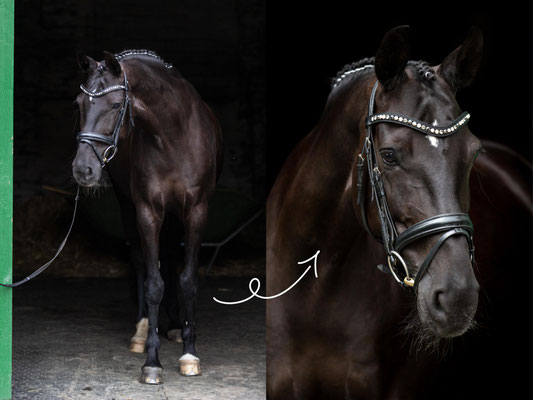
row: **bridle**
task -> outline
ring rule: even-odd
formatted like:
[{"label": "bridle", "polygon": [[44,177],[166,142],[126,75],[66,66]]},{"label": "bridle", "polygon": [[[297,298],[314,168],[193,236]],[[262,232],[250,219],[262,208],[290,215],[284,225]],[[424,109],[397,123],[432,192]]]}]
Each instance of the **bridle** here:
[{"label": "bridle", "polygon": [[[123,69],[124,79],[124,84],[110,86],[98,92],[92,92],[83,85],[80,85],[80,89],[91,98],[96,97],[101,97],[113,91],[124,90],[124,96],[121,108],[117,117],[112,135],[111,136],[95,132],[88,132],[82,131],[77,134],[77,143],[85,143],[90,146],[100,162],[102,168],[115,156],[118,150],[118,146],[119,134],[123,124],[126,112],[129,111],[130,124],[130,128],[134,128],[133,116],[131,106],[131,100],[129,94],[129,86],[126,73]],[[98,142],[106,144],[108,146],[101,155],[94,146],[93,142]]]},{"label": "bridle", "polygon": [[[372,236],[383,243],[387,256],[388,270],[382,265],[378,266],[380,270],[391,273],[394,278],[402,287],[416,290],[423,275],[427,270],[432,260],[440,248],[448,238],[457,235],[465,236],[469,247],[471,263],[474,259],[473,224],[467,213],[449,213],[437,215],[418,222],[399,235],[397,231],[387,201],[381,174],[378,167],[373,135],[373,125],[380,123],[390,123],[406,126],[423,134],[441,138],[452,135],[465,126],[470,118],[470,114],[465,112],[447,126],[434,126],[407,116],[396,113],[382,113],[374,114],[374,105],[378,82],[376,82],[371,93],[368,109],[368,116],[366,120],[366,136],[362,150],[358,157],[357,203],[360,207],[361,216],[365,230]],[[410,244],[422,238],[436,234],[442,234],[430,251],[414,276],[412,276],[406,263],[401,256],[402,251]],[[365,209],[364,182],[364,168],[365,160],[371,185],[372,200],[376,205],[381,227],[381,238],[375,236],[369,228]]]}]

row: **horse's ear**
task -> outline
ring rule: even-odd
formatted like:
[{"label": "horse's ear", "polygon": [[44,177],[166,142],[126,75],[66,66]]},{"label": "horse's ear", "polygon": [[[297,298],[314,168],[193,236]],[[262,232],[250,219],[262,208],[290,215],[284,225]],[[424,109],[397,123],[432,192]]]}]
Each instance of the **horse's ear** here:
[{"label": "horse's ear", "polygon": [[375,58],[375,72],[379,82],[383,85],[386,90],[391,90],[397,87],[405,75],[404,70],[408,61],[409,53],[409,45],[408,38],[409,26],[405,25],[396,27],[388,31],[383,38]]},{"label": "horse's ear", "polygon": [[120,75],[121,71],[121,66],[114,54],[110,53],[111,52],[104,51],[104,57],[105,63],[109,71],[113,74],[117,76]]},{"label": "horse's ear", "polygon": [[438,68],[438,72],[448,83],[456,91],[468,86],[474,81],[481,64],[483,53],[483,36],[481,30],[477,27],[472,27],[464,43],[447,56]]},{"label": "horse's ear", "polygon": [[90,73],[95,70],[98,64],[95,60],[81,52],[82,51],[78,51],[76,56],[78,64],[82,72],[86,73]]}]

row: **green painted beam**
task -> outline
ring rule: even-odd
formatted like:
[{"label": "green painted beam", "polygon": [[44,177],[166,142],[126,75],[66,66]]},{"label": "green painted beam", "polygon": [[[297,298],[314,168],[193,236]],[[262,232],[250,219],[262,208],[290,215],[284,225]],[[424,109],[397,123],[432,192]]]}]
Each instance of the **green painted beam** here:
[{"label": "green painted beam", "polygon": [[[13,80],[14,58],[14,0],[0,0],[0,283],[12,283],[12,211],[13,203],[12,199],[13,155]],[[0,287],[0,399],[11,399],[12,355],[12,289]]]}]

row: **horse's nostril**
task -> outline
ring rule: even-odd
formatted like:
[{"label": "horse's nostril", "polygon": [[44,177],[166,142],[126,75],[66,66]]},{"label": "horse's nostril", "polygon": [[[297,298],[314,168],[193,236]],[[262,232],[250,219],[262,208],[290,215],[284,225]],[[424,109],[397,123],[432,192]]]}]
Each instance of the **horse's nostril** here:
[{"label": "horse's nostril", "polygon": [[444,290],[436,290],[433,295],[433,306],[435,311],[448,314],[452,314],[460,310],[475,310],[477,307],[477,292],[469,289],[456,289]]},{"label": "horse's nostril", "polygon": [[439,290],[437,291],[435,291],[433,298],[433,305],[436,310],[441,311],[445,311],[445,308],[444,308],[442,303],[444,299],[445,295],[444,295],[443,291]]},{"label": "horse's nostril", "polygon": [[93,172],[91,167],[87,167],[85,173],[86,177],[88,177],[92,176]]}]

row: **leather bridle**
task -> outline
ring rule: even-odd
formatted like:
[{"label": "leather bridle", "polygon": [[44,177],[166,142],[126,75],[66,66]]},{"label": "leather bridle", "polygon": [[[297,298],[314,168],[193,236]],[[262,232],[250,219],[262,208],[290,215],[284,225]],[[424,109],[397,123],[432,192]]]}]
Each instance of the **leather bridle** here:
[{"label": "leather bridle", "polygon": [[[117,118],[115,124],[113,132],[111,136],[102,133],[81,131],[77,134],[77,143],[85,143],[90,146],[100,162],[102,168],[115,156],[118,150],[118,146],[119,134],[123,124],[126,112],[129,111],[130,127],[133,128],[134,126],[133,116],[131,106],[131,100],[129,94],[129,86],[125,70],[123,71],[124,77],[124,85],[114,85],[97,92],[92,92],[83,85],[80,85],[80,89],[91,98],[96,97],[101,97],[111,92],[120,90],[124,90],[124,98]],[[101,155],[92,142],[99,142],[108,145]]]},{"label": "leather bridle", "polygon": [[[378,266],[380,270],[391,273],[396,281],[404,288],[412,288],[416,290],[421,279],[437,252],[447,239],[456,235],[466,236],[469,248],[471,263],[474,259],[473,224],[467,213],[449,213],[437,215],[418,222],[400,234],[397,231],[388,205],[380,171],[378,167],[373,135],[373,125],[380,123],[389,123],[403,125],[423,134],[442,138],[452,135],[465,126],[470,118],[470,114],[466,112],[462,114],[450,124],[445,126],[434,126],[407,116],[395,113],[382,113],[374,114],[374,105],[378,82],[376,82],[371,93],[368,109],[368,116],[366,120],[366,136],[362,150],[358,157],[357,203],[360,207],[361,216],[365,230],[372,236],[383,243],[387,256],[388,270],[382,265]],[[442,234],[430,250],[425,259],[413,276],[401,255],[402,251],[410,244],[418,240],[436,234]],[[365,209],[364,168],[365,160],[371,185],[372,200],[376,205],[381,227],[381,238],[375,236],[369,228]]]}]

